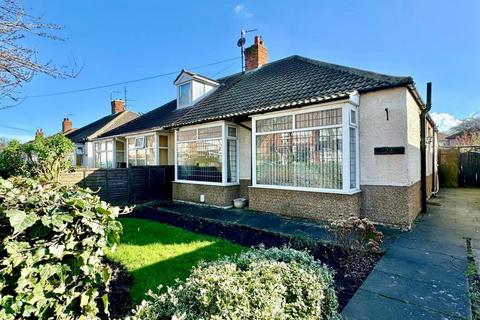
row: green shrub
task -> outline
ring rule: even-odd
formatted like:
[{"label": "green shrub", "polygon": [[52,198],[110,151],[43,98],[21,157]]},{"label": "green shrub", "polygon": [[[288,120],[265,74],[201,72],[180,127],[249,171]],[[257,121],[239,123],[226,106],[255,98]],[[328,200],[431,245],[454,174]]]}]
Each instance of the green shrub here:
[{"label": "green shrub", "polygon": [[0,177],[6,178],[12,176],[24,175],[27,173],[26,158],[23,151],[23,147],[18,140],[13,140],[8,143],[4,149],[0,151]]},{"label": "green shrub", "polygon": [[71,167],[72,157],[74,146],[73,142],[60,133],[49,137],[38,136],[33,141],[23,144],[15,140],[11,141],[4,150],[0,152],[0,177],[8,178],[14,176],[22,176],[35,178],[43,182],[58,182],[60,174]]},{"label": "green shrub", "polygon": [[36,137],[34,141],[23,145],[23,151],[28,161],[31,176],[45,182],[58,182],[60,174],[70,168],[72,159],[71,159],[74,148],[74,143],[62,134],[57,134],[46,138],[42,136]]},{"label": "green shrub", "polygon": [[156,294],[149,292],[149,299],[142,302],[134,312],[133,319],[143,320],[164,319],[182,319],[186,320],[211,319],[256,319],[260,320],[281,319],[333,319],[339,317],[337,312],[338,304],[335,293],[332,273],[325,267],[305,252],[287,248],[279,249],[275,248],[267,249],[260,248],[249,251],[233,257],[227,257],[215,262],[203,263],[193,268],[191,275],[184,282],[178,281],[175,287],[168,288],[165,293]]},{"label": "green shrub", "polygon": [[[8,180],[0,179],[0,268],[0,319],[94,319],[99,311],[97,305],[99,293],[109,282],[110,270],[102,261],[105,249],[117,245],[122,228],[116,219],[119,209],[112,208],[88,191],[75,187],[46,187],[31,179],[17,177]],[[102,295],[104,305],[108,305],[108,296]]]}]

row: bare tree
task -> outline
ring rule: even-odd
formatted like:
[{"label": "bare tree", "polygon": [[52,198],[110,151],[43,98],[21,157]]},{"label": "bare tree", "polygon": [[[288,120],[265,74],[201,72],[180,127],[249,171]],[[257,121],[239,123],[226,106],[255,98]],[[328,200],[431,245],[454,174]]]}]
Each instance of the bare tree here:
[{"label": "bare tree", "polygon": [[465,119],[458,125],[452,128],[449,132],[450,135],[468,133],[473,133],[480,132],[480,117],[476,116],[477,117],[472,117]]},{"label": "bare tree", "polygon": [[78,72],[57,67],[50,62],[42,62],[38,60],[38,53],[36,49],[26,45],[25,39],[32,37],[38,37],[53,40],[63,40],[58,36],[54,34],[63,27],[56,24],[44,23],[40,17],[35,17],[26,13],[23,4],[20,0],[0,0],[0,100],[7,98],[17,101],[20,99],[17,89],[33,78],[37,74],[43,74],[58,78],[74,77]]}]

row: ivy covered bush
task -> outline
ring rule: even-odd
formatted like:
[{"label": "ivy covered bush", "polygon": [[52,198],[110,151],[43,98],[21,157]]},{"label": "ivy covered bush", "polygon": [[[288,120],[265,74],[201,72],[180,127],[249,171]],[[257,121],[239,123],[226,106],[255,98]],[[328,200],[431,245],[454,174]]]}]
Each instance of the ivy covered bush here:
[{"label": "ivy covered bush", "polygon": [[17,140],[12,140],[0,153],[0,177],[6,178],[16,176],[32,177],[46,183],[54,183],[58,182],[61,173],[66,171],[71,165],[74,146],[73,142],[71,141],[62,134],[58,134],[48,137],[38,136],[34,140],[24,144],[20,144]]},{"label": "ivy covered bush", "polygon": [[118,214],[118,209],[110,207],[97,196],[85,190],[75,187],[47,187],[32,179],[16,177],[8,180],[0,179],[0,319],[95,319],[99,311],[99,300],[103,300],[102,306],[108,306],[108,297],[102,288],[106,288],[110,278],[110,270],[102,261],[106,247],[113,247],[118,243],[122,227],[115,219]]},{"label": "ivy covered bush", "polygon": [[168,288],[165,292],[156,294],[149,291],[149,299],[142,302],[134,311],[133,320],[176,319],[188,320],[213,319],[256,319],[260,320],[291,319],[339,319],[337,311],[338,305],[335,292],[332,273],[324,266],[307,253],[287,248],[280,249],[274,248],[268,249],[260,248],[245,252],[239,255],[224,258],[218,261],[200,264],[193,268],[191,275],[184,281],[178,281],[174,287]]}]

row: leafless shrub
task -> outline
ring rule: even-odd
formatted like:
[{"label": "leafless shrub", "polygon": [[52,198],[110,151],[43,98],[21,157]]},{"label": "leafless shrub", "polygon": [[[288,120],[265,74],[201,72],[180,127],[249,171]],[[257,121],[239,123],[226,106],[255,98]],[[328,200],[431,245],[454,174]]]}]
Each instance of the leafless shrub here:
[{"label": "leafless shrub", "polygon": [[332,234],[334,243],[346,251],[347,255],[358,254],[369,252],[379,252],[383,238],[383,234],[375,229],[375,225],[366,218],[362,219],[353,216],[346,219],[339,219],[331,223],[328,229]]}]

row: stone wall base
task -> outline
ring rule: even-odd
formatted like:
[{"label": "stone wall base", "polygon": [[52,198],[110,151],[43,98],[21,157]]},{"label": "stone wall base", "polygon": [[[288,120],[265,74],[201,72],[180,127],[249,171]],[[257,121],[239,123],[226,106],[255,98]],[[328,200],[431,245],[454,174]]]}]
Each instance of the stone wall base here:
[{"label": "stone wall base", "polygon": [[362,217],[365,217],[374,222],[406,228],[409,228],[421,209],[421,202],[420,181],[410,186],[387,186],[365,185],[361,185],[362,195]]},{"label": "stone wall base", "polygon": [[343,217],[356,216],[360,216],[361,198],[360,193],[349,195],[315,192],[285,190],[264,188],[249,187],[249,209],[274,213],[292,217],[303,218],[319,221],[332,220]]},{"label": "stone wall base", "polygon": [[205,198],[205,204],[223,207],[231,207],[233,204],[233,199],[238,198],[240,193],[240,185],[232,186],[219,186],[211,185],[193,184],[174,182],[172,184],[172,196],[173,200],[177,200],[200,203],[200,196],[203,194]]}]

